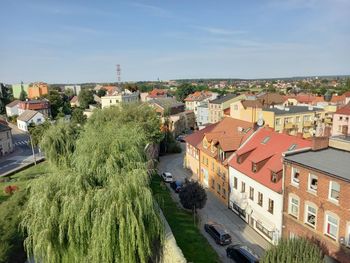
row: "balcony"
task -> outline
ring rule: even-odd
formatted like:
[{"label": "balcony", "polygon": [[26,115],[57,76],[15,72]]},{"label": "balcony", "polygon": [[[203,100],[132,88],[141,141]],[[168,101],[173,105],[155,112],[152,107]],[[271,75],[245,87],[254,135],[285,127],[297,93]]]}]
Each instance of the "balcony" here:
[{"label": "balcony", "polygon": [[305,127],[309,127],[313,126],[313,122],[311,121],[304,121],[303,126]]},{"label": "balcony", "polygon": [[293,129],[297,126],[293,123],[291,122],[289,123],[285,123],[284,128],[287,129]]}]

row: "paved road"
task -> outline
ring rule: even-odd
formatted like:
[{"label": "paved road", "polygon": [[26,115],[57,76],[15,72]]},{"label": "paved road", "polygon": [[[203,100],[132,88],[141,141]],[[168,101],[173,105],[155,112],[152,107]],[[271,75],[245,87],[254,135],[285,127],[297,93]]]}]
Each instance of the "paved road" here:
[{"label": "paved road", "polygon": [[[231,235],[233,240],[233,244],[239,243],[250,244],[258,253],[262,254],[264,249],[269,248],[270,244],[254,230],[249,226],[240,218],[229,209],[210,192],[208,190],[207,193],[208,199],[206,205],[203,209],[198,211],[201,223],[201,230],[203,234],[208,240],[211,245],[218,253],[222,262],[228,262],[232,263],[234,261],[227,259],[226,254],[225,247],[222,247],[216,244],[213,240],[204,230],[204,224],[208,221],[214,221],[223,225]],[[183,168],[184,158],[184,150],[183,153],[168,155],[160,158],[159,171],[163,172],[167,171],[172,173],[175,180],[183,180],[186,178],[191,178],[191,173],[187,169]],[[173,196],[178,200],[178,198],[175,193]]]},{"label": "paved road", "polygon": [[[33,162],[32,150],[29,141],[29,135],[26,133],[18,129],[16,125],[8,124],[12,128],[13,142],[14,146],[14,150],[11,154],[4,156],[0,158],[0,176],[8,172],[19,167],[27,164]],[[39,150],[35,149],[36,157],[38,157],[38,151]]]}]

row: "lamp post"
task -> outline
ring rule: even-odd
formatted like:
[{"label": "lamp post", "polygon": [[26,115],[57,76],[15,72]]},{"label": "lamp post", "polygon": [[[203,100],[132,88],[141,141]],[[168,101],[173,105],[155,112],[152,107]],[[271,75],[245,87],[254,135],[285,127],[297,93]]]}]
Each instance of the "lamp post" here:
[{"label": "lamp post", "polygon": [[30,139],[32,152],[33,155],[34,165],[38,164],[36,162],[36,158],[34,150],[34,148],[31,135],[29,131],[28,130],[28,134]]}]

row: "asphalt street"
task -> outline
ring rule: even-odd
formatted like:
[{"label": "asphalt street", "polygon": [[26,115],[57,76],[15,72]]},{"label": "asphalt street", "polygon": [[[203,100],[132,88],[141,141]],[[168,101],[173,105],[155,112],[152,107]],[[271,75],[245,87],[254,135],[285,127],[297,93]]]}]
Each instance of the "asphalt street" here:
[{"label": "asphalt street", "polygon": [[[215,242],[204,230],[204,224],[208,221],[213,221],[223,225],[225,229],[229,232],[232,237],[232,244],[248,244],[259,254],[263,254],[264,250],[270,247],[269,241],[267,241],[248,225],[238,216],[224,204],[220,201],[209,191],[207,191],[207,202],[205,207],[197,212],[200,218],[201,226],[201,231],[218,254],[222,262],[235,262],[227,258],[226,253],[226,247],[219,246]],[[160,157],[159,172],[171,172],[175,180],[183,180],[192,176],[191,172],[183,167],[185,150],[180,154],[174,154]],[[174,198],[179,201],[178,196],[172,191]],[[184,149],[184,144],[181,145]]]}]

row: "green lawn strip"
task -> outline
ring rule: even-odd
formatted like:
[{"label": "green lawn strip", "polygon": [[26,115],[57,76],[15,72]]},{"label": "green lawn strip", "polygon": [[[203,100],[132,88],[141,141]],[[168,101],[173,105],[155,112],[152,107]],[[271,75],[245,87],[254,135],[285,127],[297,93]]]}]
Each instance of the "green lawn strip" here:
[{"label": "green lawn strip", "polygon": [[193,215],[189,212],[181,208],[171,197],[169,190],[162,182],[162,181],[158,175],[153,175],[151,183],[151,187],[155,197],[161,208],[170,226],[178,245],[184,253],[184,255],[189,262],[220,262],[217,253],[212,248],[193,221]]}]

